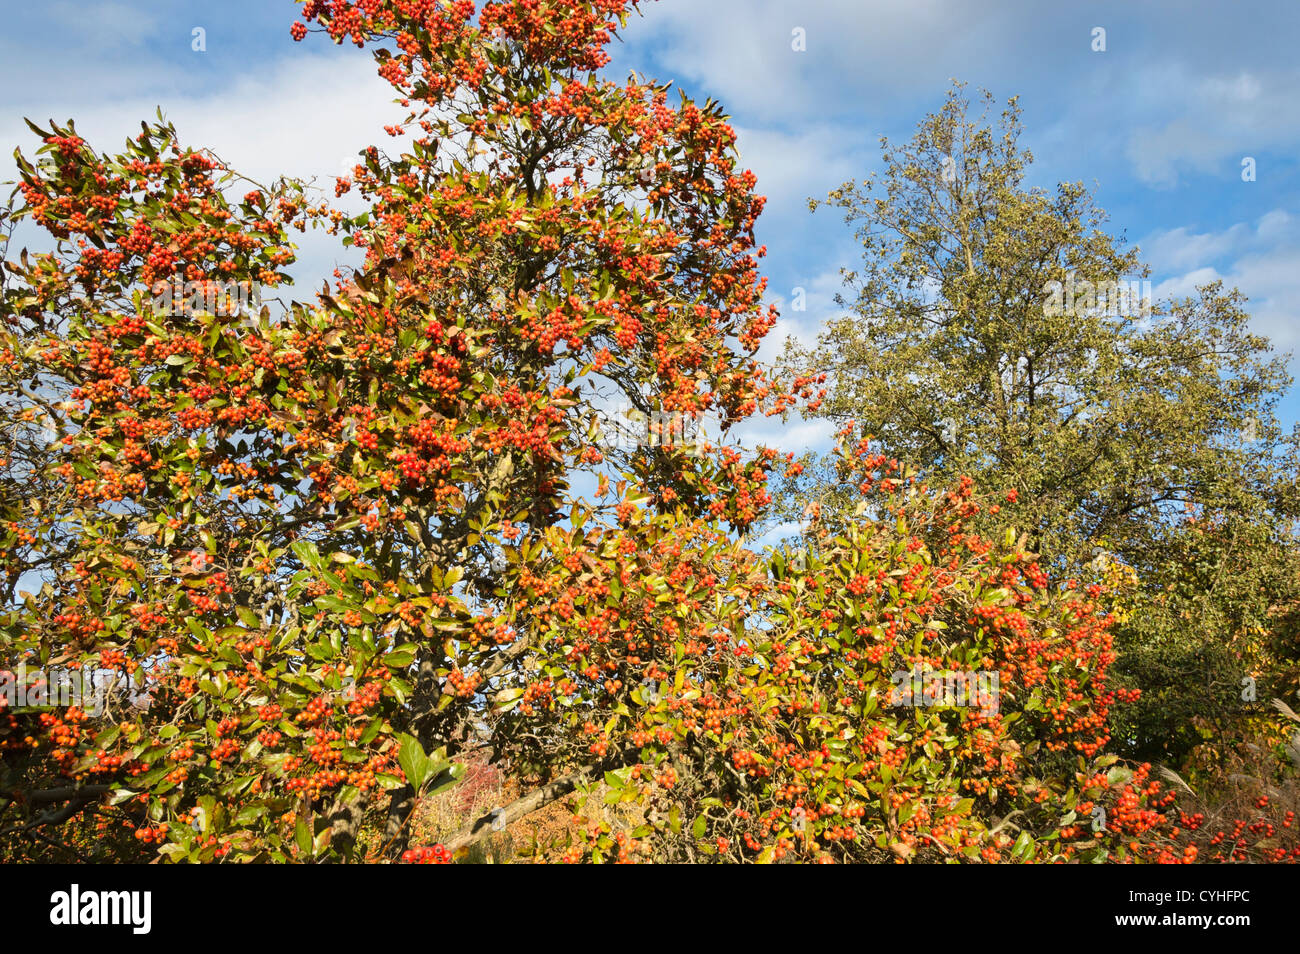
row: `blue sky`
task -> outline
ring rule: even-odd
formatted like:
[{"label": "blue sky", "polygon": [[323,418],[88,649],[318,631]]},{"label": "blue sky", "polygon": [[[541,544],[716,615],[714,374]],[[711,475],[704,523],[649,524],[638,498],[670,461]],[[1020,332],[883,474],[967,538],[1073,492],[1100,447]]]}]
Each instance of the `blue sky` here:
[{"label": "blue sky", "polygon": [[[1037,157],[1030,183],[1050,187],[1059,180],[1083,180],[1151,265],[1156,293],[1189,293],[1195,284],[1220,276],[1249,296],[1256,327],[1282,350],[1300,350],[1300,66],[1293,49],[1300,32],[1300,6],[1291,0],[1084,2],[1046,3],[1034,0],[658,0],[632,18],[610,71],[635,70],[723,102],[739,132],[742,157],[770,201],[759,227],[773,299],[787,300],[795,286],[808,290],[807,312],[787,312],[765,352],[775,353],[784,333],[809,338],[834,311],[839,269],[857,259],[852,237],[832,211],[810,215],[806,199],[879,167],[878,137],[906,139],[924,114],[940,106],[952,77],[989,90],[1000,100],[1019,94],[1027,144]],[[298,7],[289,0],[128,0],[28,3],[1,0],[0,58],[8,80],[0,89],[0,178],[12,178],[11,150],[34,151],[33,138],[20,119],[76,118],[81,132],[100,150],[114,149],[161,105],[191,145],[204,145],[253,178],[337,176],[362,146],[387,142],[380,125],[401,115],[365,53],[313,37],[298,45],[287,34]],[[340,253],[320,237],[305,239],[297,274],[316,288]],[[816,425],[775,428],[772,435],[790,450],[825,437]],[[1300,397],[1293,391],[1280,410],[1288,425],[1300,417]],[[1242,182],[1242,158],[1255,159],[1256,181]],[[1096,27],[1105,29],[1106,51],[1092,50]],[[796,28],[807,38],[804,52],[791,48]],[[205,50],[194,50],[193,29],[203,28]]]}]

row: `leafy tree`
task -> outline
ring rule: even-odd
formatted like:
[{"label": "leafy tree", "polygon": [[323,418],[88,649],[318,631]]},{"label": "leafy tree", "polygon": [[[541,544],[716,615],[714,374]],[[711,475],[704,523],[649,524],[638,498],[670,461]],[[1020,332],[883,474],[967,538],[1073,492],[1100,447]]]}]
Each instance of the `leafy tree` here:
[{"label": "leafy tree", "polygon": [[[1124,669],[1133,685],[1160,685],[1123,737],[1133,753],[1148,757],[1186,754],[1170,719],[1226,717],[1224,687],[1251,673],[1261,678],[1261,697],[1285,684],[1284,672],[1296,662],[1261,656],[1255,627],[1296,592],[1296,438],[1281,433],[1273,409],[1290,382],[1283,358],[1250,330],[1242,296],[1214,282],[1186,300],[1150,301],[1138,252],[1104,229],[1105,218],[1081,183],[1062,183],[1050,191],[1025,184],[1033,155],[1021,147],[1019,110],[1014,98],[993,124],[973,112],[960,86],[905,145],[884,141],[882,174],[832,191],[825,204],[843,211],[864,247],[861,268],[845,271],[847,316],[830,321],[812,349],[790,345],[785,359],[792,375],[827,374],[827,394],[818,414],[855,427],[940,486],[967,472],[984,485],[1016,489],[1015,519],[1029,532],[1029,545],[1055,573],[1099,580],[1111,563],[1135,571],[1141,596],[1120,636]],[[833,509],[847,499],[826,468],[813,466],[783,496],[788,516],[812,497]],[[1181,563],[1184,512],[1224,530],[1221,549]]]},{"label": "leafy tree", "polygon": [[[586,721],[623,717],[646,673],[676,678],[714,664],[715,648],[699,636],[728,577],[717,562],[710,520],[745,528],[763,504],[767,459],[655,440],[606,455],[589,438],[592,416],[612,401],[667,415],[708,411],[728,422],[754,412],[765,388],[750,355],[774,319],[764,306],[751,227],[762,206],[752,175],[737,168],[733,134],[716,104],[670,103],[666,86],[601,79],[605,47],[627,14],[622,0],[538,4],[305,3],[296,39],[314,24],[336,40],[374,46],[379,70],[411,109],[398,154],[365,149],[349,183],[367,199],[367,212],[349,219],[290,182],[244,184],[213,155],[181,146],[169,124],[146,125],[119,155],[95,154],[70,125],[41,129],[37,160],[20,159],[25,216],[50,232],[56,250],[7,266],[23,295],[6,297],[6,324],[23,332],[21,358],[73,403],[48,472],[77,497],[65,529],[75,540],[70,564],[7,614],[1,646],[8,666],[113,673],[131,685],[97,716],[86,707],[6,714],[3,836],[17,852],[81,811],[174,860],[321,858],[400,853],[417,794],[453,781],[458,750],[481,743],[541,773],[596,773],[628,754],[577,740]],[[232,292],[280,284],[293,257],[290,229],[320,224],[365,250],[365,265],[310,302],[248,315],[231,305]],[[610,585],[623,593],[565,654],[536,601],[546,593],[580,609]],[[662,574],[685,586],[694,565],[713,569],[689,607],[668,599]],[[366,812],[391,792],[378,839],[361,845]],[[539,778],[557,798],[573,781]],[[673,567],[656,552],[673,540]]]}]

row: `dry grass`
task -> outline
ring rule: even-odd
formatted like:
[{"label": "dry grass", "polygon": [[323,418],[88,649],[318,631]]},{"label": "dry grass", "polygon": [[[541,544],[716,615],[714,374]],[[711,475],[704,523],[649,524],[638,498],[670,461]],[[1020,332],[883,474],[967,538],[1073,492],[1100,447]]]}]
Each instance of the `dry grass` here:
[{"label": "dry grass", "polygon": [[1179,788],[1179,803],[1185,816],[1203,815],[1197,828],[1181,833],[1185,843],[1196,845],[1201,862],[1300,862],[1300,735],[1300,717],[1279,699],[1274,702],[1282,720],[1273,721],[1254,738],[1226,748],[1216,748],[1214,771],[1202,773],[1194,789],[1174,773],[1165,773]]}]

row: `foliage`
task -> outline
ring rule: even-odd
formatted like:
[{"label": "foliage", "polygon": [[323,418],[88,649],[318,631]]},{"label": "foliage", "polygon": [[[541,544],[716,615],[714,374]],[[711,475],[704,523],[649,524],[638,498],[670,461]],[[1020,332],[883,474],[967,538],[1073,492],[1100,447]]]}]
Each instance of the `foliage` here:
[{"label": "foliage", "polygon": [[[1075,583],[1047,519],[1075,492],[1019,480],[1012,440],[1002,470],[973,454],[902,460],[846,428],[821,508],[813,506],[802,549],[759,555],[744,540],[771,510],[770,476],[796,481],[801,464],[770,450],[726,443],[727,428],[755,414],[786,412],[820,383],[814,371],[778,388],[753,359],[772,322],[752,229],[763,204],[718,105],[669,100],[667,85],[605,79],[606,49],[636,4],[620,0],[462,2],[309,0],[292,32],[367,45],[410,116],[391,130],[396,154],[370,146],[336,195],[358,190],[366,211],[350,217],[297,182],[249,183],[208,152],[185,147],[161,114],[117,154],[95,153],[71,124],[32,128],[42,143],[20,162],[22,205],[4,217],[43,227],[53,249],[6,260],[2,303],[4,609],[0,617],[0,663],[43,692],[59,670],[116,684],[72,705],[4,705],[0,714],[0,858],[190,861],[509,861],[519,843],[491,834],[571,795],[574,823],[562,855],[570,861],[1193,861],[1165,785],[1112,753],[1116,709],[1141,695],[1115,679],[1115,625],[1132,623],[1124,581]],[[293,232],[316,226],[364,251],[364,263],[309,300],[248,309],[242,293],[282,285],[294,260]],[[481,789],[486,758],[518,797],[431,844],[410,844],[422,798]],[[601,447],[593,420],[615,406],[647,415],[716,415],[725,438],[698,448],[649,433],[634,447]],[[1005,290],[973,275],[972,262],[940,270],[964,323]],[[1158,510],[1158,481],[1201,457],[1176,457],[1151,470],[1120,453],[1106,464]],[[1058,264],[1108,270],[1129,260],[1066,224]],[[1270,392],[1274,372],[1251,364],[1255,343],[1233,331],[1241,402]],[[1070,532],[1142,526],[1102,494]],[[1125,423],[1176,424],[1156,389],[1116,412]],[[1231,299],[1214,294],[1186,323],[1240,329]],[[912,670],[963,676],[943,698],[904,685]],[[1199,394],[1219,373],[1185,360],[1167,378]],[[1043,198],[1024,200],[1018,230],[1048,229],[1055,214]],[[1102,321],[1089,327],[1093,350],[1128,340]],[[984,249],[979,271],[993,276],[1006,235]],[[1139,373],[1116,358],[1116,390]],[[1012,202],[1015,164],[994,190]],[[984,472],[983,498],[958,462]],[[1210,540],[1239,538],[1210,519]]]},{"label": "foliage", "polygon": [[[790,376],[827,375],[827,393],[814,412],[874,437],[881,449],[923,471],[936,486],[970,473],[985,484],[1018,490],[1013,519],[1054,574],[1091,582],[1116,565],[1136,574],[1118,644],[1127,685],[1153,687],[1116,739],[1131,757],[1181,761],[1198,721],[1218,732],[1234,720],[1243,676],[1259,679],[1261,701],[1294,681],[1293,637],[1273,630],[1273,612],[1300,597],[1296,539],[1297,440],[1281,432],[1272,410],[1291,379],[1265,339],[1250,332],[1242,295],[1215,282],[1185,300],[1149,300],[1139,253],[1105,230],[1105,218],[1081,183],[1061,183],[1051,191],[1026,185],[1033,156],[1020,146],[1019,110],[1013,98],[995,124],[975,115],[959,86],[906,144],[885,143],[882,175],[832,191],[826,204],[844,211],[864,249],[862,266],[845,272],[847,316],[831,321],[812,350],[790,345],[785,359]],[[850,503],[828,463],[810,466],[781,492],[784,516],[793,517],[812,499],[830,514]]]},{"label": "foliage", "polygon": [[[303,22],[374,47],[380,71],[411,109],[400,155],[365,150],[353,176],[370,209],[349,219],[286,181],[227,198],[237,178],[212,155],[180,146],[169,124],[150,125],[118,155],[96,155],[71,126],[42,129],[36,161],[20,160],[25,216],[49,231],[57,249],[7,266],[23,294],[6,297],[5,324],[23,339],[8,360],[29,363],[69,405],[49,469],[76,497],[63,519],[74,553],[3,624],[5,660],[116,673],[133,687],[106,721],[79,709],[10,715],[4,738],[12,839],[47,826],[32,794],[77,784],[68,808],[93,808],[169,859],[321,859],[350,856],[366,806],[391,790],[384,852],[399,855],[416,794],[446,781],[469,724],[488,717],[498,757],[600,764],[605,755],[574,744],[573,725],[624,703],[644,668],[693,669],[696,654],[658,655],[639,645],[645,631],[669,632],[648,552],[684,527],[717,537],[709,519],[744,528],[764,501],[764,465],[721,447],[699,456],[665,444],[604,456],[587,439],[593,411],[616,398],[644,410],[713,411],[726,423],[753,413],[766,388],[749,355],[774,319],[763,306],[751,226],[763,203],[736,162],[733,133],[715,104],[669,103],[667,87],[597,77],[625,3],[488,3],[476,16],[470,3],[306,3]],[[320,224],[366,250],[365,265],[311,302],[246,316],[204,295],[203,281],[277,286],[294,256],[288,229]],[[575,585],[589,562],[616,569],[635,609],[605,623],[629,642],[597,660],[555,656],[537,592]],[[158,296],[177,275],[185,284],[180,308],[160,308]],[[572,491],[585,473],[601,483],[594,504]]]}]

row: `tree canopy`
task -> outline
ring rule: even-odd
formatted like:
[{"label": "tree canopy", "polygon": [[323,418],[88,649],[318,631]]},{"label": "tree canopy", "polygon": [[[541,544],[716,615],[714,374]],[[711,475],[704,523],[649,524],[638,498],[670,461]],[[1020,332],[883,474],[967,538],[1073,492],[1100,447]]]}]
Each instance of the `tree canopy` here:
[{"label": "tree canopy", "polygon": [[[1206,838],[1152,766],[1123,758],[1152,725],[1124,711],[1142,698],[1141,671],[1123,671],[1123,627],[1160,603],[1168,629],[1203,600],[1240,628],[1240,659],[1281,655],[1270,606],[1247,618],[1234,608],[1257,597],[1255,576],[1221,593],[1197,582],[1240,552],[1284,596],[1286,540],[1254,514],[1290,514],[1290,490],[1271,455],[1208,448],[1248,413],[1278,449],[1270,408],[1283,379],[1232,293],[1211,288],[1150,326],[1091,314],[1039,323],[1041,283],[1075,271],[1098,283],[1135,266],[1099,230],[1082,191],[1023,192],[1013,109],[999,141],[959,120],[956,98],[891,172],[889,200],[871,205],[851,186],[834,197],[862,225],[869,258],[855,317],[836,324],[788,386],[754,357],[774,323],[753,228],[764,204],[722,108],[637,77],[609,80],[607,48],[636,5],[625,0],[309,1],[291,32],[367,48],[409,115],[326,196],[297,181],[251,182],[158,117],[116,152],[96,152],[72,124],[30,125],[39,145],[18,157],[22,184],[0,225],[35,224],[51,247],[6,258],[0,300],[0,558],[6,590],[0,618],[0,859],[202,862],[448,861],[558,799],[570,808],[563,837],[531,846],[533,857],[571,861],[1196,861]],[[811,391],[826,368],[833,386],[825,412],[855,418],[820,469],[736,439],[734,425],[760,414],[818,413]],[[415,833],[422,804],[457,787],[483,758],[509,775],[512,800],[427,844]],[[314,227],[365,253],[307,301],[286,298],[297,233]],[[746,536],[774,512],[773,482],[808,490],[805,545],[758,553]],[[1166,603],[1120,579],[1076,579],[1080,553],[1101,541],[1165,590]],[[1234,837],[1222,857],[1300,857],[1300,846]],[[598,432],[611,413],[638,422],[636,440],[612,446]],[[685,422],[709,414],[721,434],[687,441]],[[963,410],[960,427],[948,437],[929,418]],[[940,143],[957,171],[928,178]],[[1175,568],[1154,555],[1176,541],[1186,555]],[[1166,507],[1187,501],[1194,519],[1177,522]],[[354,189],[365,211],[334,207]]]}]

